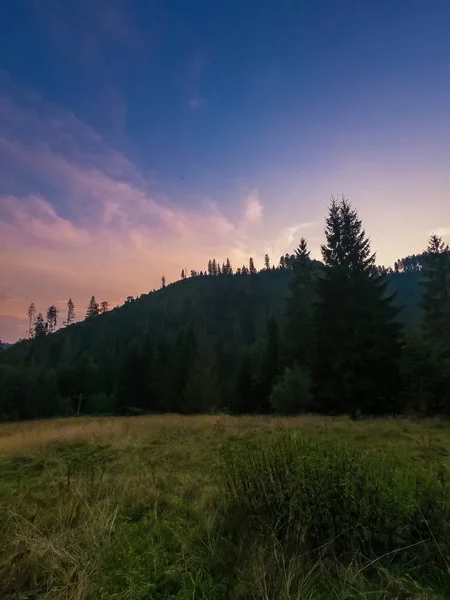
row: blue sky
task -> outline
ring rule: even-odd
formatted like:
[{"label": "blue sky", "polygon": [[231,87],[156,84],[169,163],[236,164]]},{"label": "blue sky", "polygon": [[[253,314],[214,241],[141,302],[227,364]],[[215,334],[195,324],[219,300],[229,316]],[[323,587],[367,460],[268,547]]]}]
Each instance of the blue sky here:
[{"label": "blue sky", "polygon": [[400,256],[422,250],[431,231],[450,232],[448,155],[450,150],[450,5],[444,1],[240,1],[218,2],[89,0],[6,0],[0,8],[0,245],[3,277],[0,286],[0,336],[11,340],[23,335],[26,306],[33,300],[41,311],[53,302],[62,307],[70,295],[75,298],[81,316],[92,292],[114,304],[158,286],[162,272],[173,281],[183,267],[202,269],[211,256],[241,264],[251,254],[259,264],[267,251],[276,263],[281,253],[292,250],[301,234],[308,236],[313,254],[318,256],[329,196],[343,193],[358,207],[381,263],[389,264]]}]

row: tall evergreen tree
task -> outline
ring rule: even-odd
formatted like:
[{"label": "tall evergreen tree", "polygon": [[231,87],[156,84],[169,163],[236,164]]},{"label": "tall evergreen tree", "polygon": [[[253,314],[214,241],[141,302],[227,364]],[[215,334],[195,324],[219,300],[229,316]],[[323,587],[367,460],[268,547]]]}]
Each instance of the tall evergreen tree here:
[{"label": "tall evergreen tree", "polygon": [[288,367],[297,364],[304,368],[309,368],[314,358],[314,328],[313,321],[314,287],[313,268],[308,249],[306,239],[302,237],[299,246],[295,251],[293,265],[293,274],[289,288],[290,292],[287,300],[286,307],[283,347],[284,362]]},{"label": "tall evergreen tree", "polygon": [[48,332],[51,333],[56,330],[57,325],[58,313],[58,309],[53,305],[48,308],[46,317],[47,323]]},{"label": "tall evergreen tree", "polygon": [[432,235],[427,246],[425,266],[423,272],[423,293],[422,297],[423,319],[423,326],[424,332],[430,342],[435,346],[439,347],[446,352],[450,351],[450,248],[444,244],[442,238],[436,235]]},{"label": "tall evergreen tree", "polygon": [[268,254],[266,252],[264,261],[265,267],[265,269],[268,270],[270,269],[270,259]]},{"label": "tall evergreen tree", "polygon": [[99,313],[99,305],[96,301],[95,296],[92,296],[87,309],[86,315],[86,319],[92,318],[98,315]]},{"label": "tall evergreen tree", "polygon": [[233,269],[230,262],[229,258],[227,258],[225,268],[227,276],[228,275],[233,275]]},{"label": "tall evergreen tree", "polygon": [[166,279],[165,275],[162,275],[161,280],[161,289],[164,289],[166,286]]},{"label": "tall evergreen tree", "polygon": [[38,338],[42,337],[46,335],[48,331],[48,326],[46,322],[44,320],[42,313],[39,313],[36,318],[35,322],[34,323],[34,338]]},{"label": "tall evergreen tree", "polygon": [[34,322],[36,315],[36,309],[34,303],[31,303],[27,311],[27,315],[29,319],[29,322],[28,337],[31,338],[33,334],[33,328],[32,326]]},{"label": "tall evergreen tree", "polygon": [[67,303],[67,318],[65,322],[66,327],[67,326],[73,323],[75,319],[75,307],[73,302],[71,298],[70,297]]},{"label": "tall evergreen tree", "polygon": [[401,346],[401,334],[399,325],[395,320],[398,313],[392,302],[393,298],[386,293],[387,282],[384,277],[377,274],[375,267],[375,254],[371,253],[370,244],[356,211],[346,199],[332,200],[325,228],[326,242],[321,249],[325,267],[318,283],[318,300],[316,306],[316,325],[318,333],[318,351],[315,369],[315,382],[321,408],[327,411],[354,413],[358,410],[371,413],[395,412],[398,408],[397,401],[397,391],[399,383],[399,370],[398,363]]},{"label": "tall evergreen tree", "polygon": [[256,267],[255,269],[254,261],[252,257],[250,257],[249,262],[249,274],[251,275],[255,275],[257,272]]}]

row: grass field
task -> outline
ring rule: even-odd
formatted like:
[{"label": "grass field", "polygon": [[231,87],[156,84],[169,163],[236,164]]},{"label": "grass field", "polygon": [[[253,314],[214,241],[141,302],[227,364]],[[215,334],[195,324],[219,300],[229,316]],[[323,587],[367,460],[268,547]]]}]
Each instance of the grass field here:
[{"label": "grass field", "polygon": [[441,599],[450,597],[449,482],[450,424],[442,421],[378,420],[315,417],[279,418],[211,416],[185,417],[171,415],[130,418],[83,418],[0,425],[0,599],[137,599],[306,599]]}]

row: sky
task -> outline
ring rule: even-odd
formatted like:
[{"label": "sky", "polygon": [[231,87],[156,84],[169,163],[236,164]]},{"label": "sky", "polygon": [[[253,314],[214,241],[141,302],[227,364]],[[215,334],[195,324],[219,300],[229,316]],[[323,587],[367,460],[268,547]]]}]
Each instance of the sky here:
[{"label": "sky", "polygon": [[27,334],[27,306],[33,301],[39,313],[55,303],[63,318],[68,297],[73,298],[78,319],[83,317],[91,295],[114,305],[158,287],[163,273],[169,283],[179,278],[181,269],[204,269],[209,258],[230,259],[235,268],[252,256],[260,267],[266,251],[274,262],[297,246],[301,236],[307,237],[313,258],[319,258],[329,197],[344,194],[358,210],[380,264],[391,265],[397,258],[423,250],[432,231],[450,241],[450,3],[446,0],[272,0],[165,0],[5,0],[0,3],[0,339],[12,342]]}]

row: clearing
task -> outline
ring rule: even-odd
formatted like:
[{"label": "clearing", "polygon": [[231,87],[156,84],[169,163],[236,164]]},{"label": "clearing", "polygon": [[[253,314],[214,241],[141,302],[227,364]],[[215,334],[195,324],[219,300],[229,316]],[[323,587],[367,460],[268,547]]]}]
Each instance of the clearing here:
[{"label": "clearing", "polygon": [[[313,416],[295,418],[163,415],[127,418],[84,418],[0,424],[0,598],[5,599],[128,599],[132,600],[253,598],[258,600],[351,599],[434,599],[450,597],[449,548],[435,530],[432,520],[440,510],[442,523],[447,527],[450,424],[439,420],[416,421],[404,419],[358,420]],[[271,504],[278,481],[257,494],[268,493],[264,510],[270,505],[270,535],[260,531],[250,539],[247,525],[251,522],[250,470],[257,468],[257,486],[280,468],[280,455],[276,440],[306,439],[306,454],[315,442],[337,454],[351,452],[350,462],[359,465],[358,457],[368,450],[372,456],[395,457],[421,477],[420,515],[433,505],[433,509],[414,531],[403,538],[405,524],[388,526],[392,515],[380,515],[379,528],[386,540],[376,537],[377,548],[387,544],[388,552],[372,556],[376,538],[362,526],[365,552],[358,550],[360,537],[346,540],[356,552],[347,560],[337,553],[335,539],[312,549],[311,530],[317,538],[325,531],[321,508],[314,526],[303,536],[284,520],[279,533]],[[291,490],[291,456],[280,480],[281,505],[286,507],[298,490]],[[330,487],[344,479],[348,484],[348,470],[337,475],[333,457],[320,451],[332,470]],[[401,480],[402,499],[407,507],[418,485]],[[314,474],[320,497],[324,498],[322,464],[316,463]],[[351,518],[360,520],[359,498],[351,497]],[[388,494],[391,481],[371,488],[371,494]],[[405,544],[414,548],[414,556],[399,562]],[[368,482],[360,477],[356,483],[365,495]],[[235,491],[249,496],[237,507]],[[265,447],[275,450],[268,458],[260,450]],[[422,552],[421,564],[413,559]]]}]

